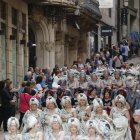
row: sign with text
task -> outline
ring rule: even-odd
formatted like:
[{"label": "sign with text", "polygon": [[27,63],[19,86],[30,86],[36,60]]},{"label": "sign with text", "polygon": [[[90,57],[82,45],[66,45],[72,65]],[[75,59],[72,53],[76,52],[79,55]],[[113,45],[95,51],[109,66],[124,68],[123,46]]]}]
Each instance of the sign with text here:
[{"label": "sign with text", "polygon": [[102,26],[101,29],[101,36],[112,36],[113,34],[112,26]]},{"label": "sign with text", "polygon": [[99,0],[99,8],[113,8],[113,0]]}]

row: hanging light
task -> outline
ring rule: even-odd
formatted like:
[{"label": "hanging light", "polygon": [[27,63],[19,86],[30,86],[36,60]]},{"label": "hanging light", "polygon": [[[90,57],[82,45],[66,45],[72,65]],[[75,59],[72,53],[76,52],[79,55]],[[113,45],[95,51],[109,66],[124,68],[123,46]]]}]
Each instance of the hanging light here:
[{"label": "hanging light", "polygon": [[130,0],[123,0],[123,3],[125,7],[128,7],[129,1]]}]

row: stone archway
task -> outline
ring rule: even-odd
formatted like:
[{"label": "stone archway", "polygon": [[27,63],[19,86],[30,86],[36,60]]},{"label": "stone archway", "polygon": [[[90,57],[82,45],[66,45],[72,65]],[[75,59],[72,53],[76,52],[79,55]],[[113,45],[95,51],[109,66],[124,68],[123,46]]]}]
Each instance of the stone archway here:
[{"label": "stone archway", "polygon": [[30,20],[29,22],[29,26],[33,31],[35,35],[36,49],[36,66],[43,68],[50,67],[52,69],[54,67],[55,63],[55,42],[54,44],[55,37],[55,33],[53,28],[51,24],[48,24],[46,18],[44,18],[44,19],[40,21]]}]

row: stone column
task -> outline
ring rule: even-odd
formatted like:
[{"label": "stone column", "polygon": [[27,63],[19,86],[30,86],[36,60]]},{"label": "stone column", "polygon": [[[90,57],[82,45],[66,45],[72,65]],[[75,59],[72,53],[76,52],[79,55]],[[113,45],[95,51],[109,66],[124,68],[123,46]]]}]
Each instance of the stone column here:
[{"label": "stone column", "polygon": [[53,69],[55,65],[55,44],[56,43],[52,42],[48,45],[49,59],[49,65],[51,69]]},{"label": "stone column", "polygon": [[[9,38],[12,33],[12,29],[10,28],[6,28],[6,37],[7,35],[6,39],[7,37],[6,42],[7,46],[5,47],[7,47],[6,51],[7,51],[6,55],[7,61],[7,78],[8,78],[12,79],[12,75],[13,77],[12,72],[13,74],[12,69],[12,51],[11,42]],[[11,12],[11,7],[9,4],[7,7],[7,12],[8,16],[7,21],[7,26],[10,27],[11,27],[11,18],[9,17],[12,17]]]},{"label": "stone column", "polygon": [[47,42],[45,46],[44,53],[44,68],[46,68],[50,67],[49,62],[50,61],[49,58],[50,60],[49,55],[49,51],[47,50],[48,42]]},{"label": "stone column", "polygon": [[60,41],[61,42],[56,42],[56,48],[55,53],[56,57],[55,55],[56,64],[60,67],[64,66],[64,43]]},{"label": "stone column", "polygon": [[101,33],[101,24],[99,24],[98,29],[98,50],[99,52],[102,46],[101,45],[101,38],[102,40]]}]

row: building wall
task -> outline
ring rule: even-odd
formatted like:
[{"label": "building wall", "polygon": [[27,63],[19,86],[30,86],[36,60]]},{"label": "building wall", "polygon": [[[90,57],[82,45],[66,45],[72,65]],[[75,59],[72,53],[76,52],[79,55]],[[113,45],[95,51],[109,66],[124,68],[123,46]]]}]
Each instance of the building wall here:
[{"label": "building wall", "polygon": [[[5,42],[5,56],[6,61],[4,62],[4,58],[3,60],[1,54],[0,57],[0,79],[10,78],[13,82],[14,85],[23,80],[24,70],[27,69],[28,63],[28,49],[26,43],[27,45],[28,37],[28,13],[28,8],[26,3],[25,3],[21,0],[13,0],[11,1],[5,0],[3,1],[7,7],[4,9],[6,14],[6,19],[3,21],[1,18],[0,22],[4,24],[6,28],[5,37],[6,38],[2,37],[5,35],[0,35],[1,41],[1,47],[0,45],[1,51],[1,53],[4,53],[3,44],[2,42]],[[10,39],[11,34],[12,35],[15,34],[15,39]],[[20,40],[24,40],[25,41],[24,43],[26,44],[22,44],[21,45]],[[3,76],[4,72],[5,70],[5,76]],[[2,26],[1,29],[3,29]],[[15,15],[16,17],[13,16]],[[17,20],[16,18],[17,16]]]},{"label": "building wall", "polygon": [[101,20],[98,27],[98,42],[99,45],[98,48],[99,51],[102,46],[103,48],[102,44],[102,41],[105,40],[107,41],[103,43],[104,44],[108,44],[108,37],[101,37],[101,26],[107,26],[105,25],[112,26],[113,28],[113,35],[111,41],[112,39],[112,44],[116,44],[117,42],[117,1],[114,1],[113,6],[114,7],[110,9],[106,8],[101,8],[100,10],[102,15],[102,19]]}]

